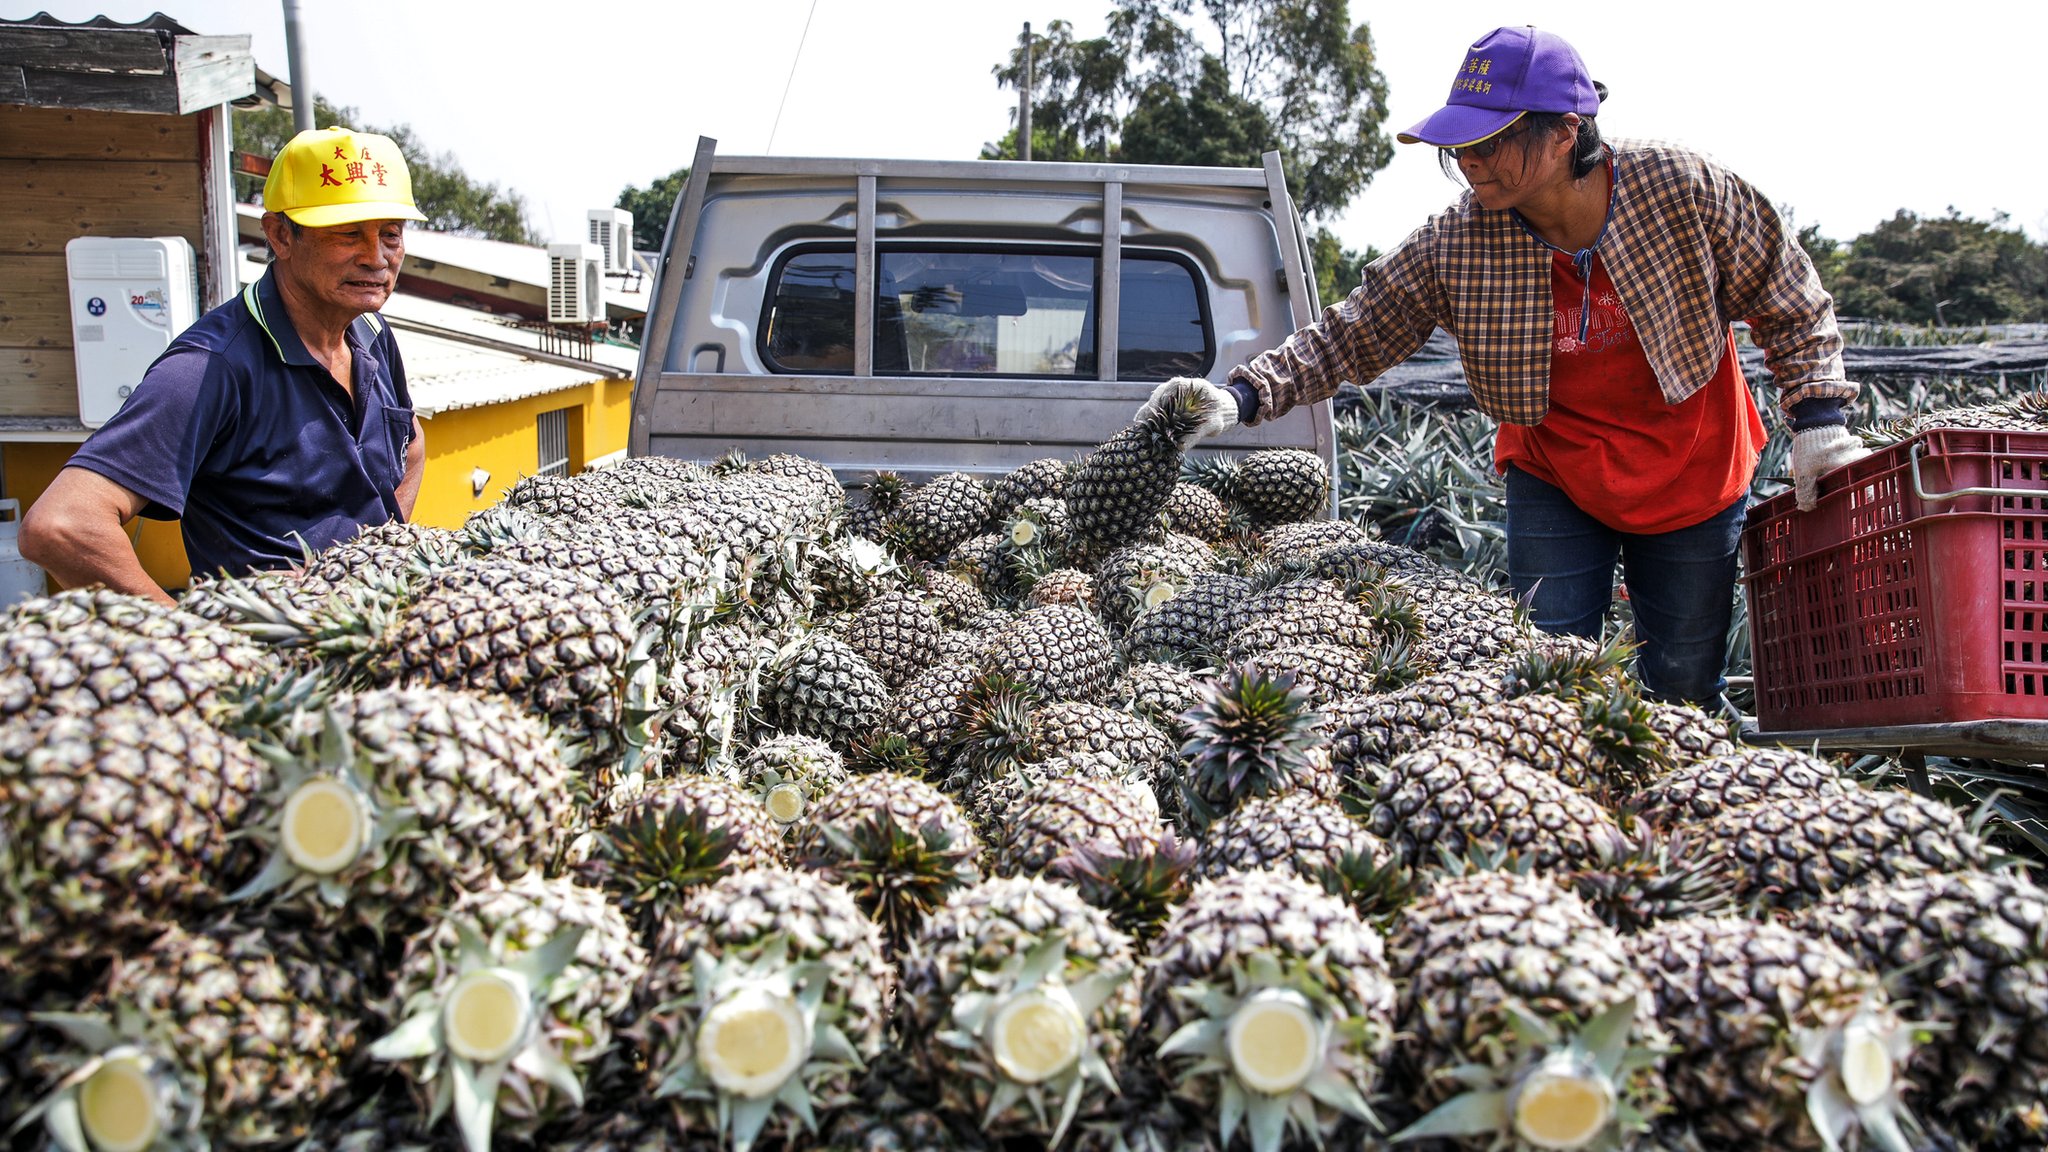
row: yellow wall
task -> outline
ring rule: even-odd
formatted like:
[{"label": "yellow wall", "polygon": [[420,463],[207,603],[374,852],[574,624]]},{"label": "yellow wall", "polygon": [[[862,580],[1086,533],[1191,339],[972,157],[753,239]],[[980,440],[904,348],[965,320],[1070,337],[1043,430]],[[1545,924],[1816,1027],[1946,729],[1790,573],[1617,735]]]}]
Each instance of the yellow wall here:
[{"label": "yellow wall", "polygon": [[[522,400],[446,412],[424,421],[427,453],[426,469],[413,521],[430,526],[459,527],[472,512],[497,504],[512,485],[536,469],[539,462],[535,422],[540,413],[566,407],[580,408],[581,419],[571,418],[569,427],[570,471],[581,471],[590,461],[626,447],[632,383],[628,380],[607,380]],[[6,496],[21,500],[24,511],[39,497],[76,448],[73,443],[0,443]],[[180,588],[189,580],[190,573],[177,523],[139,520],[130,529],[145,569],[165,588]],[[482,496],[473,495],[471,472],[481,466],[491,475]]]}]

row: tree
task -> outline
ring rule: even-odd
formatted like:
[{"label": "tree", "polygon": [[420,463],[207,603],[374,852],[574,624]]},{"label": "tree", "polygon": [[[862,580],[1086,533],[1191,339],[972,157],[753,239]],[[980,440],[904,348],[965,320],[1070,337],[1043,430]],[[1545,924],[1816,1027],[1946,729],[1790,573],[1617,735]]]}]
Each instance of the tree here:
[{"label": "tree", "polygon": [[645,190],[630,184],[619,194],[615,206],[632,212],[634,220],[633,242],[636,249],[658,251],[662,249],[673,206],[689,180],[690,168],[685,166],[653,181]]},{"label": "tree", "polygon": [[1360,282],[1362,268],[1380,256],[1377,249],[1369,246],[1364,252],[1345,248],[1337,236],[1326,227],[1319,227],[1310,240],[1311,259],[1321,301],[1324,307],[1329,307],[1348,295]]},{"label": "tree", "polygon": [[1825,283],[1835,295],[1837,311],[1846,316],[1919,324],[1965,325],[2048,321],[2048,249],[2030,240],[2001,213],[1988,222],[1971,219],[1951,208],[1946,217],[1924,219],[1904,209],[1872,231],[1856,238],[1831,262],[1837,273]]},{"label": "tree", "polygon": [[[1117,0],[1104,37],[1077,41],[1066,21],[1054,21],[1032,41],[1033,158],[1160,161],[1156,158],[1199,158],[1168,161],[1257,166],[1263,150],[1280,150],[1292,194],[1305,215],[1324,217],[1340,212],[1391,158],[1392,143],[1383,131],[1386,93],[1366,25],[1350,25],[1347,0]],[[999,85],[1015,89],[1024,82],[1024,50],[1021,44],[995,72]],[[1004,141],[984,147],[985,158],[1015,156],[1014,128]],[[1198,37],[1189,24],[1207,23],[1209,40]]]},{"label": "tree", "polygon": [[[415,201],[428,229],[522,244],[538,244],[541,237],[528,225],[526,203],[520,193],[466,176],[453,152],[430,153],[408,123],[387,127],[363,126],[360,112],[351,106],[338,106],[315,94],[315,123],[320,126],[340,125],[391,137],[405,157],[411,176]],[[237,112],[233,117],[234,146],[238,151],[273,159],[296,133],[292,111],[267,105],[250,112]],[[244,176],[251,199],[263,186],[260,178]]]}]

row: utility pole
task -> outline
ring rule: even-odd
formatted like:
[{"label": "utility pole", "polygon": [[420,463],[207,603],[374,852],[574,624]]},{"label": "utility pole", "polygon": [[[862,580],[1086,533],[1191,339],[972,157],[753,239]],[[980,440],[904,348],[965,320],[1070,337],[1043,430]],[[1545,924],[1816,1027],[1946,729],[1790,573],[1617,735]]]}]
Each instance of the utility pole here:
[{"label": "utility pole", "polygon": [[1032,92],[1034,83],[1033,66],[1033,46],[1030,22],[1025,22],[1021,39],[1023,49],[1023,78],[1020,89],[1018,124],[1018,159],[1029,162],[1032,158]]},{"label": "utility pole", "polygon": [[300,27],[300,0],[283,0],[285,27],[295,130],[302,133],[315,127],[315,101],[307,71]]}]

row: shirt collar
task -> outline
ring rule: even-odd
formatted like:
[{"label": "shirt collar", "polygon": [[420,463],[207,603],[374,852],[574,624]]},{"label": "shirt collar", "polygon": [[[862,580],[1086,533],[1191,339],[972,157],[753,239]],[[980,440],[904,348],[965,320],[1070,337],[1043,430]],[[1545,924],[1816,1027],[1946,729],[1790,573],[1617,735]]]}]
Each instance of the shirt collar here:
[{"label": "shirt collar", "polygon": [[[244,288],[243,299],[252,316],[270,339],[281,360],[287,364],[324,368],[309,352],[295,328],[284,305],[273,264],[258,281]],[[372,342],[374,337],[363,316],[357,316],[349,325],[346,336],[353,352],[363,352]]]}]

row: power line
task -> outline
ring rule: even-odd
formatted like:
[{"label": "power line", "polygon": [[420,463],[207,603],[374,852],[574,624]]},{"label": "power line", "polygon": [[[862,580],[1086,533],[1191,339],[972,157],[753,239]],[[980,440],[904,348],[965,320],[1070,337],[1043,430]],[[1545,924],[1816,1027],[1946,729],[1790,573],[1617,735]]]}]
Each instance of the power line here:
[{"label": "power line", "polygon": [[771,130],[766,150],[766,154],[773,154],[773,144],[794,78],[817,4],[817,0],[812,1],[796,51]]}]

